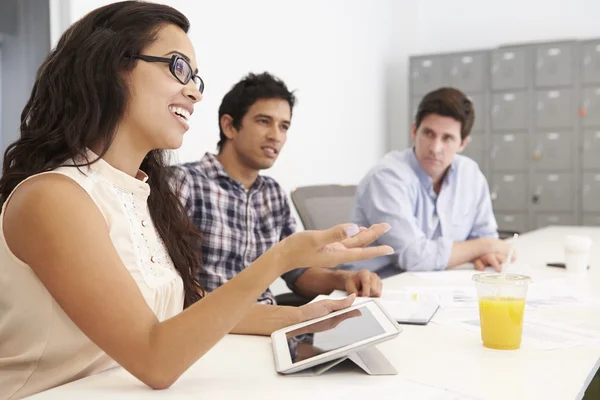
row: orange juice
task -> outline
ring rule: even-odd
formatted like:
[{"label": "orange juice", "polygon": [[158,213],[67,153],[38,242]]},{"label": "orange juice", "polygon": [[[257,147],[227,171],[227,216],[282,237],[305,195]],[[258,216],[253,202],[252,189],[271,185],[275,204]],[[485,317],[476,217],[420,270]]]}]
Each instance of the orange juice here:
[{"label": "orange juice", "polygon": [[484,346],[493,349],[510,350],[519,348],[521,343],[525,302],[525,298],[487,296],[479,298],[479,305],[482,341]]}]

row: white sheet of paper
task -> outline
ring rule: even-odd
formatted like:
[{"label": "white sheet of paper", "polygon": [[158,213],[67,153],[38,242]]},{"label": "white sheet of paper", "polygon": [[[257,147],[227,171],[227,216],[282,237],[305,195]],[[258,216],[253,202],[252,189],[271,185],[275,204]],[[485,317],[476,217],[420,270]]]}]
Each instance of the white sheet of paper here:
[{"label": "white sheet of paper", "polygon": [[[472,269],[462,269],[456,270],[452,269],[452,270],[437,271],[425,272],[411,272],[412,275],[420,278],[429,280],[434,281],[446,283],[466,283],[471,282],[473,275],[478,274],[483,272]],[[492,272],[491,270],[484,272]]]},{"label": "white sheet of paper", "polygon": [[[414,293],[399,291],[386,291],[381,298],[377,299],[379,303],[388,313],[393,318],[397,321],[408,321],[420,319],[429,320],[436,310],[439,302],[432,300],[424,300],[418,297],[413,297]],[[347,297],[346,291],[335,290],[329,295],[319,295],[312,301],[318,301],[324,299],[341,299]],[[359,304],[373,299],[368,297],[357,297],[353,304]]]},{"label": "white sheet of paper", "polygon": [[[526,318],[524,319],[522,342],[522,348],[531,347],[542,350],[548,350],[585,345],[595,344],[600,342],[600,326],[593,330],[589,327],[571,323],[562,323],[552,322],[536,318]],[[480,322],[478,317],[462,321],[456,325],[474,332],[480,332]]]},{"label": "white sheet of paper", "polygon": [[[467,263],[454,268],[441,271],[415,272],[411,272],[412,275],[420,278],[439,282],[455,284],[468,283],[472,282],[473,275],[483,273],[493,273],[497,272],[494,268],[488,267],[483,271],[475,270],[472,263]],[[510,273],[516,273],[529,275],[535,272],[528,264],[520,263],[514,263],[510,264],[506,264],[503,269],[503,272]]]},{"label": "white sheet of paper", "polygon": [[547,307],[565,306],[574,307],[600,307],[600,297],[589,295],[561,280],[548,280],[534,283],[529,286],[526,299],[526,303],[528,307],[542,308]]}]

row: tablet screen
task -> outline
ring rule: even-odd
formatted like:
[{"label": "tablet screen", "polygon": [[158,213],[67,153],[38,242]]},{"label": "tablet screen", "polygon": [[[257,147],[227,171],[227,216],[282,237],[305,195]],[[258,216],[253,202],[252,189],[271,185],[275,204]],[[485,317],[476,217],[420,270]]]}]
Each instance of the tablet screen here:
[{"label": "tablet screen", "polygon": [[361,307],[335,316],[286,333],[286,336],[292,362],[296,363],[351,344],[383,334],[385,331],[375,317],[367,307]]}]

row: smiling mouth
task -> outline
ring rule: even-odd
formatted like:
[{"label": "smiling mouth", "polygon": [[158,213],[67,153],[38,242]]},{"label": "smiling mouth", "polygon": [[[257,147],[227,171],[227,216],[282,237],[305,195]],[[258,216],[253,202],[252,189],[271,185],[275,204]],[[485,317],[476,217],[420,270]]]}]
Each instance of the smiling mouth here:
[{"label": "smiling mouth", "polygon": [[189,128],[189,124],[188,121],[190,117],[190,113],[185,109],[180,107],[174,106],[169,106],[169,109],[173,114],[184,126]]},{"label": "smiling mouth", "polygon": [[270,156],[272,157],[276,157],[278,155],[278,151],[275,149],[271,147],[262,147],[261,149]]}]

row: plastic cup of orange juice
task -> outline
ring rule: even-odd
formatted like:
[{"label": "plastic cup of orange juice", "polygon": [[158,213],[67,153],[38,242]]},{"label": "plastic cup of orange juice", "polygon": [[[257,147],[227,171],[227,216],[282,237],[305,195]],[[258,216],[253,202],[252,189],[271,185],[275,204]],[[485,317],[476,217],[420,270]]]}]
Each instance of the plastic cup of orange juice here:
[{"label": "plastic cup of orange juice", "polygon": [[531,278],[525,275],[505,273],[484,273],[474,275],[473,279],[475,283],[479,302],[481,334],[483,345],[488,348],[502,350],[512,350],[519,349],[521,344],[526,294]]}]

